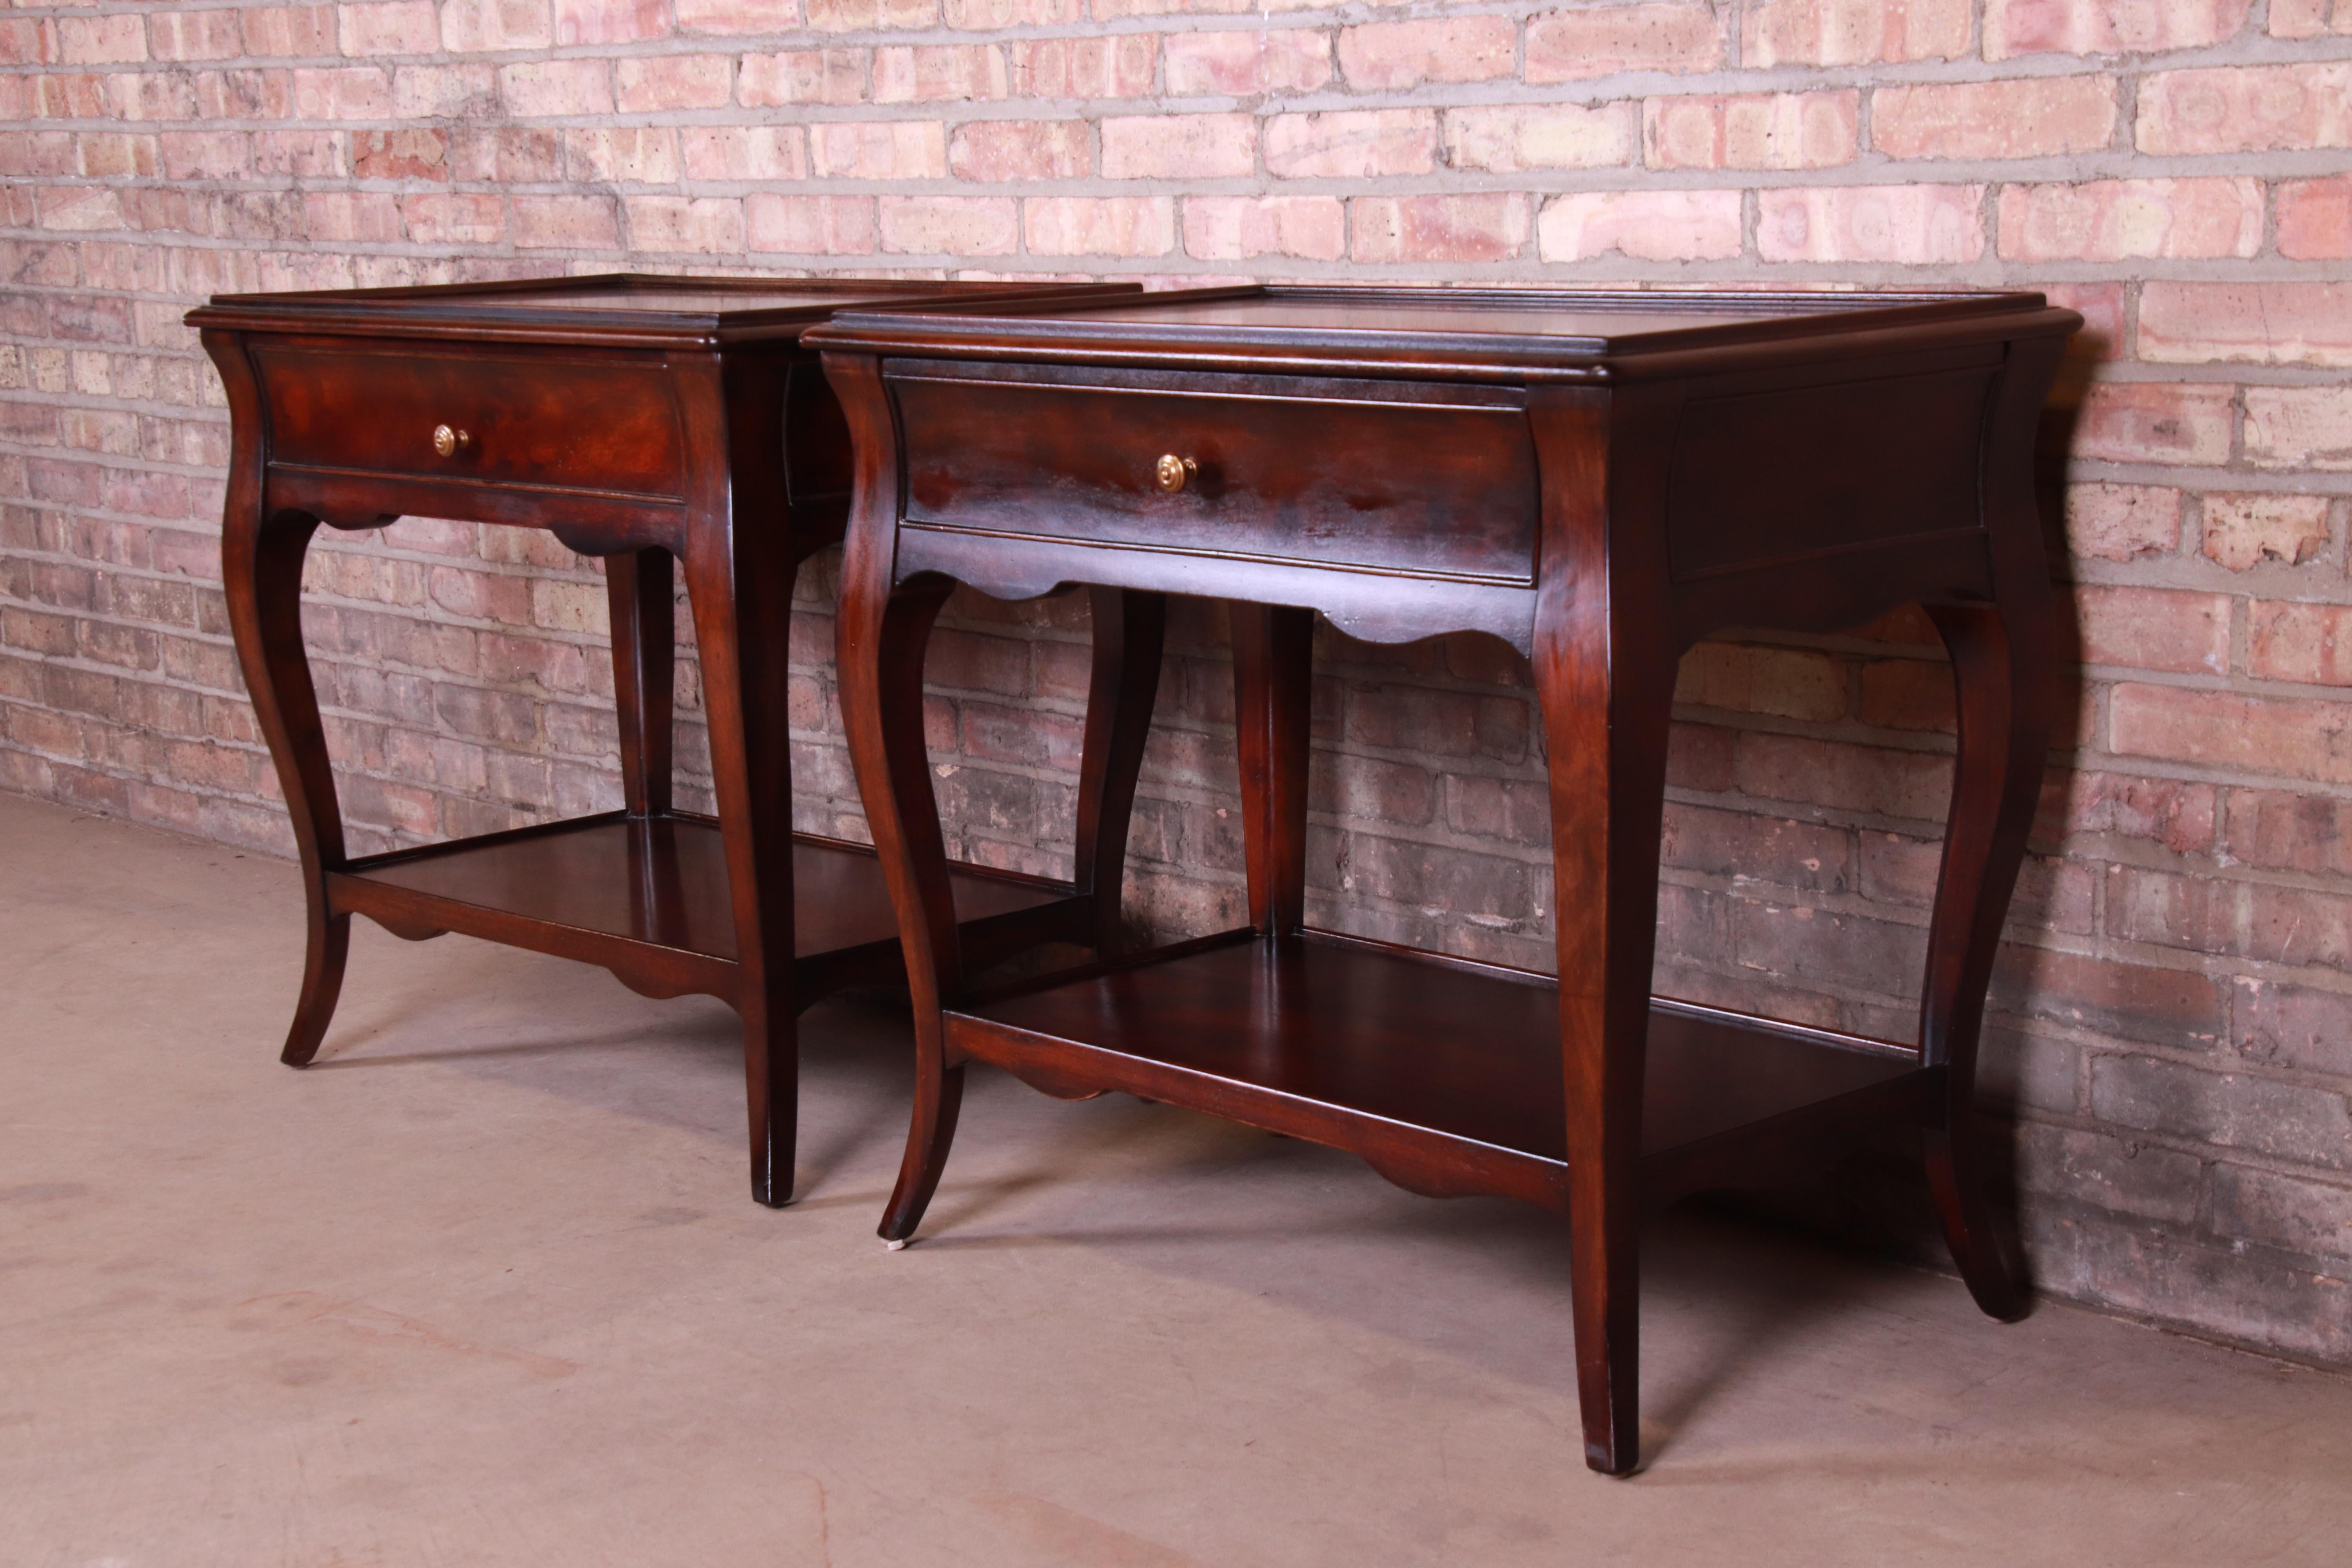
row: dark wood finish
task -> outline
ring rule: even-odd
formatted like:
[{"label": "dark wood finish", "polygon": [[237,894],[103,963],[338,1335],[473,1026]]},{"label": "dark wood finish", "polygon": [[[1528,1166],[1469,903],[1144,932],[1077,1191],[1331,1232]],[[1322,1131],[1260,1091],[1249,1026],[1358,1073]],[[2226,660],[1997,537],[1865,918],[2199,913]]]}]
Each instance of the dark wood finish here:
[{"label": "dark wood finish", "polygon": [[[190,314],[227,387],[235,438],[224,525],[224,581],[240,661],[287,796],[309,897],[305,980],[282,1059],[300,1067],[317,1053],[339,994],[354,912],[414,939],[454,930],[603,965],[645,994],[713,994],[742,1018],[753,1196],[778,1205],[792,1195],[797,1012],[841,987],[903,973],[878,866],[868,850],[792,833],[785,687],[792,586],[802,561],[842,535],[852,462],[844,415],[800,335],[842,305],[1106,297],[1129,289],[872,281],[671,279],[617,275],[439,288],[221,297]],[[577,551],[606,557],[625,795],[623,812],[379,857],[350,857],[298,615],[303,553],[319,525],[365,530],[413,513],[547,528]],[[942,897],[983,963],[1046,940],[1092,941],[1099,922],[1089,884],[1064,884],[957,867]],[[673,809],[672,746],[676,573],[681,566],[695,622],[719,807],[715,821]],[[1097,660],[1107,713],[1083,763],[1103,844],[1122,843],[1144,721],[1122,712],[1139,658],[1114,636]]]},{"label": "dark wood finish", "polygon": [[[910,1237],[947,1157],[964,1062],[987,1059],[1064,1097],[1123,1089],[1349,1150],[1416,1191],[1510,1194],[1566,1215],[1587,1462],[1618,1475],[1638,1462],[1638,1210],[1678,1192],[1776,1179],[1833,1159],[1866,1130],[1915,1129],[1960,1268],[1988,1311],[2012,1316],[2019,1302],[1970,1157],[1974,1058],[1985,988],[2045,757],[2053,597],[2028,477],[2033,420],[2076,317],[2028,294],[1700,294],[1239,288],[1071,307],[844,314],[814,334],[856,431],[860,458],[840,626],[845,719],[909,963],[919,1047],[915,1121],[882,1235]],[[1075,584],[1232,598],[1251,927],[986,992],[974,991],[956,946],[953,897],[910,696],[931,611],[954,580],[1010,598]],[[1928,605],[1952,649],[1962,718],[1951,826],[1934,911],[1919,1046],[1862,1039],[1650,995],[1665,749],[1676,659],[1697,639],[1732,624],[1828,630],[1911,602]],[[1396,642],[1465,629],[1502,637],[1528,657],[1548,735],[1559,973],[1536,976],[1304,929],[1311,621],[1318,611],[1356,636]],[[1154,488],[1160,470],[1216,482]]]}]

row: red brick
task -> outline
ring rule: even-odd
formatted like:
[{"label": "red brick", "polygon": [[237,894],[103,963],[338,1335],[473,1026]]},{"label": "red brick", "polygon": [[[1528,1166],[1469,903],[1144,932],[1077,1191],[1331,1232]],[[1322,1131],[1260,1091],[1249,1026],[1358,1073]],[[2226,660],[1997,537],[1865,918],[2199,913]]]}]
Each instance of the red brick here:
[{"label": "red brick", "polygon": [[[1313,92],[1329,84],[1333,74],[1329,36],[1317,28],[1286,28],[1276,30],[1225,29],[1169,35],[1162,43],[1168,91],[1172,96],[1217,95],[1243,97],[1272,92]],[[1146,84],[1129,81],[1117,96],[1131,96],[1146,90]],[[1053,92],[1047,96],[1112,96],[1108,93]]]},{"label": "red brick", "polygon": [[1872,98],[1872,139],[1876,149],[1896,159],[1947,158],[1976,159],[2049,156],[2101,150],[2112,142],[2116,121],[2116,80],[2110,76],[2036,78],[2019,80],[1877,88]]},{"label": "red brick", "polygon": [[1018,247],[1019,231],[1014,202],[1008,198],[915,195],[881,198],[878,206],[878,228],[881,248],[887,252],[972,256],[1013,255]]},{"label": "red brick", "polygon": [[2110,692],[2110,748],[2116,752],[2266,774],[2278,774],[2337,784],[2352,779],[2352,705],[2124,683]]},{"label": "red brick", "polygon": [[2150,281],[2142,288],[2137,349],[2143,358],[2179,363],[2228,360],[2337,367],[2352,365],[2352,282],[2205,283]]},{"label": "red brick", "polygon": [[1351,258],[1358,262],[1447,261],[1463,262],[1503,260],[1517,256],[1526,247],[1530,227],[1528,198],[1514,192],[1398,197],[1356,197],[1350,201],[1353,233]]},{"label": "red brick", "polygon": [[2273,36],[2287,38],[2306,38],[2330,35],[2352,35],[2352,4],[2345,0],[2273,0],[2268,8],[2268,27]]},{"label": "red brick", "polygon": [[1869,261],[1905,264],[1950,264],[1978,260],[1984,251],[1984,226],[1980,211],[1985,188],[1979,185],[1876,185],[1842,188],[1770,189],[1761,193],[1757,243],[1759,255],[1767,261]]},{"label": "red brick", "polygon": [[1034,255],[1140,257],[1166,255],[1176,247],[1174,201],[1167,196],[1103,198],[1074,197],[1029,198],[1024,205],[1023,225],[1027,248]]},{"label": "red brick", "polygon": [[2224,595],[2121,586],[2077,585],[2073,592],[2074,617],[2080,635],[2080,654],[2083,663],[2191,673],[2226,674],[2228,670],[2231,599]]},{"label": "red brick", "polygon": [[552,16],[548,0],[443,0],[441,17],[443,46],[455,52],[476,52],[547,47],[552,41]]},{"label": "red brick", "polygon": [[1403,89],[1426,84],[1485,81],[1515,74],[1517,28],[1512,19],[1502,16],[1471,16],[1463,17],[1372,23],[1341,29],[1339,40],[1339,59],[1349,86],[1357,90]]},{"label": "red brick", "polygon": [[1540,213],[1538,228],[1540,256],[1547,262],[1576,261],[1614,253],[1633,258],[1651,260],[1730,259],[1742,254],[1742,198],[1739,191],[1668,191],[1580,192],[1554,198]]},{"label": "red brick", "polygon": [[1857,153],[1859,94],[1850,91],[1652,98],[1643,103],[1645,163],[1654,168],[1800,170],[1852,163]]},{"label": "red brick", "polygon": [[806,26],[818,31],[852,31],[918,29],[934,25],[939,16],[938,0],[805,0]]},{"label": "red brick", "polygon": [[[1151,91],[1157,58],[1155,38],[1146,33],[1108,36],[1015,40],[1006,43],[1008,71],[1013,92],[1021,96],[1076,99],[1108,99],[1144,96]],[[1176,91],[1173,58],[1171,54],[1171,91]]]},{"label": "red brick", "polygon": [[677,25],[682,32],[738,35],[787,32],[797,26],[803,19],[800,0],[673,0]]},{"label": "red brick", "polygon": [[1530,85],[1560,82],[1634,70],[1679,72],[1707,71],[1722,64],[1726,42],[1722,20],[1712,7],[1701,4],[1654,3],[1565,10],[1537,16],[1528,21],[1525,46],[1525,79]]},{"label": "red brick", "polygon": [[1255,173],[1256,120],[1253,115],[1234,114],[1106,117],[1100,123],[1102,173],[1107,179],[1204,179],[1247,176]]},{"label": "red brick", "polygon": [[1864,664],[1861,672],[1861,719],[1876,727],[1918,731],[1951,732],[1955,728],[1956,697],[1949,664],[1904,659],[1880,659]]},{"label": "red brick", "polygon": [[608,62],[596,58],[568,58],[505,66],[499,73],[501,97],[509,113],[525,117],[562,117],[608,114],[614,110]]},{"label": "red brick", "polygon": [[2142,153],[2172,155],[2352,146],[2352,61],[2306,65],[2239,66],[2156,73],[2144,79],[2138,89],[2136,142]]},{"label": "red brick", "polygon": [[737,88],[738,101],[746,107],[772,107],[802,103],[847,104],[864,101],[867,95],[868,51],[845,49],[800,50],[772,54],[747,54],[741,58]]},{"label": "red brick", "polygon": [[173,181],[238,178],[249,172],[251,153],[248,138],[239,132],[186,132],[163,133],[159,140],[163,173]]},{"label": "red brick", "polygon": [[313,240],[379,243],[402,237],[398,205],[389,194],[363,192],[324,192],[306,195],[301,203],[303,232]]},{"label": "red brick", "polygon": [[2137,0],[1988,0],[1984,19],[1984,58],[1993,61],[2042,51],[2087,55],[2138,54],[2210,47],[2238,35],[2250,10],[2250,0],[2166,0],[2154,5]]},{"label": "red brick", "polygon": [[341,52],[347,56],[432,54],[437,50],[440,41],[439,23],[432,0],[384,0],[372,4],[345,4],[339,7]]},{"label": "red brick", "polygon": [[1045,180],[1083,176],[1091,171],[1091,150],[1085,122],[1074,121],[983,121],[968,122],[955,130],[949,152],[950,170],[959,178],[980,181]]},{"label": "red brick", "polygon": [[1672,868],[1746,881],[1759,881],[1807,892],[1844,892],[1853,886],[1850,868],[1851,851],[1846,830],[1824,826],[1669,802],[1664,810],[1661,862]]},{"label": "red brick", "polygon": [[2269,561],[2298,565],[2323,553],[2330,542],[2326,496],[2260,494],[2208,495],[2203,501],[2203,553],[2233,571],[2244,571]]},{"label": "red brick", "polygon": [[1820,721],[1842,719],[1848,711],[1848,680],[1845,665],[1834,657],[1805,650],[1711,642],[1695,647],[1682,658],[1674,696],[1675,702]]},{"label": "red brick", "polygon": [[2285,387],[2249,386],[2245,391],[2245,447],[2248,459],[2256,468],[2352,471],[2352,390],[2332,387]]},{"label": "red brick", "polygon": [[1735,778],[1739,790],[1759,797],[1876,813],[1889,816],[1937,821],[1943,818],[1949,797],[1951,758],[1938,754],[1836,744],[1800,737],[1742,731],[1735,743]]},{"label": "red brick", "polygon": [[1428,110],[1405,109],[1277,115],[1267,121],[1263,132],[1265,163],[1267,173],[1280,178],[1358,178],[1431,173],[1434,167],[1436,117]]},{"label": "red brick", "polygon": [[191,62],[230,58],[245,52],[245,40],[238,10],[226,9],[178,10],[151,14],[147,19],[150,57],[155,60]]},{"label": "red brick", "polygon": [[1548,168],[1584,168],[1623,164],[1630,160],[1636,141],[1632,105],[1622,103],[1588,108],[1572,104],[1486,106],[1448,110],[1444,116],[1443,128],[1447,164],[1456,169],[1511,174]]},{"label": "red brick", "polygon": [[2252,258],[2262,247],[2264,195],[2261,183],[2246,177],[2092,181],[2077,184],[2010,185],[2000,193],[1998,221],[1999,250],[2003,258],[2029,260],[2075,259],[2107,261],[2133,258]]},{"label": "red brick", "polygon": [[944,128],[939,121],[825,121],[810,126],[812,166],[820,177],[872,180],[939,179],[947,174]]},{"label": "red brick", "polygon": [[872,58],[873,100],[877,102],[985,100],[1004,98],[1009,89],[1003,54],[993,46],[947,46],[877,47]]},{"label": "red brick", "polygon": [[625,43],[665,37],[671,31],[667,0],[553,0],[552,26],[555,44],[561,47]]},{"label": "red brick", "polygon": [[665,56],[622,58],[613,62],[617,110],[624,113],[715,108],[729,104],[733,91],[732,58],[721,55]]},{"label": "red brick", "polygon": [[2225,463],[2230,456],[2233,389],[2225,385],[2144,382],[2124,383],[2095,383],[2089,388],[2075,427],[2074,452],[2078,457],[2112,461],[2209,466]]},{"label": "red brick", "polygon": [[2231,790],[2221,840],[2223,862],[2322,876],[2352,875],[2352,802],[2292,792],[2242,789]]},{"label": "red brick", "polygon": [[2352,686],[2352,607],[2289,602],[2256,601],[2249,606],[2248,673],[2259,679],[2336,686]]},{"label": "red brick", "polygon": [[2037,835],[2075,834],[2147,839],[2181,855],[2210,853],[2215,841],[2218,791],[2210,784],[2170,779],[2137,777],[2127,774],[2065,770],[2054,773],[2044,795]]},{"label": "red brick", "polygon": [[973,31],[992,31],[1018,27],[1070,26],[1085,20],[1086,0],[942,0],[942,20],[948,27]]},{"label": "red brick", "polygon": [[58,60],[67,64],[100,64],[140,62],[148,59],[147,33],[144,18],[132,13],[80,17],[64,16],[54,23]]},{"label": "red brick", "polygon": [[2222,995],[2215,983],[2200,973],[2061,952],[2005,945],[1997,963],[1990,1007],[2125,1038],[2148,1040],[2176,1047],[2208,1048],[2219,1042],[2222,1030]]},{"label": "red brick", "polygon": [[[564,132],[564,174],[569,180],[634,184],[673,184],[677,178],[678,161],[671,128],[660,126],[570,130]],[[797,147],[799,132],[797,127],[784,127],[793,142]]]},{"label": "red brick", "polygon": [[1745,10],[1743,63],[1751,67],[1797,64],[1847,65],[1963,58],[1970,49],[1971,0],[1761,0]]},{"label": "red brick", "polygon": [[352,144],[352,173],[362,179],[423,179],[442,180],[450,177],[446,140],[440,130],[414,130],[357,132]]},{"label": "red brick", "polygon": [[611,197],[586,195],[518,195],[512,199],[513,244],[521,248],[574,247],[610,249],[619,245],[618,213]]},{"label": "red brick", "polygon": [[752,252],[825,255],[873,253],[878,245],[875,198],[869,196],[793,195],[757,193],[747,199],[748,247]]},{"label": "red brick", "polygon": [[2064,516],[2069,552],[2074,556],[2122,561],[2170,553],[2179,545],[2180,528],[2180,492],[2162,487],[2096,484],[2069,486],[2065,495]]},{"label": "red brick", "polygon": [[2294,259],[2327,259],[2352,257],[2352,176],[2338,175],[2319,179],[2282,181],[2276,187],[2277,225],[2276,242],[2280,254]]},{"label": "red brick", "polygon": [[1345,205],[1335,196],[1204,197],[1188,197],[1183,204],[1182,232],[1186,254],[1202,260],[1245,260],[1268,255],[1328,261],[1339,259],[1346,252]]},{"label": "red brick", "polygon": [[684,197],[633,195],[625,199],[633,250],[663,253],[734,253],[745,248],[745,223],[742,201],[730,197]]}]

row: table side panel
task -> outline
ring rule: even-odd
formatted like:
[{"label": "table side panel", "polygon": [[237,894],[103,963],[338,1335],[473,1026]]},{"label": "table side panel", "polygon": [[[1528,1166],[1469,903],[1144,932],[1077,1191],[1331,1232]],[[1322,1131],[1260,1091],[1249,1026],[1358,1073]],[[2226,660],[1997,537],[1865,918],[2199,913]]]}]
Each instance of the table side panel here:
[{"label": "table side panel", "polygon": [[1801,384],[1727,388],[1695,382],[1682,408],[1667,494],[1670,568],[1676,582],[1689,582],[1869,547],[1979,531],[1983,526],[1979,474],[1984,422],[2000,370],[2000,350],[1993,344],[1961,364],[1831,381],[1807,376]]},{"label": "table side panel", "polygon": [[[906,447],[908,521],[992,533],[1523,584],[1533,581],[1538,489],[1531,438],[1517,399],[1346,397],[1315,390],[1300,396],[1234,392],[1215,378],[1154,377],[1147,385],[1120,385],[1114,372],[1091,387],[1013,377],[983,378],[962,373],[933,376],[901,368],[890,376]],[[1198,472],[1173,495],[1155,483],[1154,464],[1164,454],[1194,459]]]}]

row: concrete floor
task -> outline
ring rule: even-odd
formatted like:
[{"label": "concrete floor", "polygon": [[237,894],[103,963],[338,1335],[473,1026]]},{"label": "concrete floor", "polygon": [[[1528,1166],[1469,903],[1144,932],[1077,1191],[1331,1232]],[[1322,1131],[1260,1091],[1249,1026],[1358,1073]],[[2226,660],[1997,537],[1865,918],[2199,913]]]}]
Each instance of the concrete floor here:
[{"label": "concrete floor", "polygon": [[361,921],[343,1005],[320,1068],[295,1073],[274,1061],[299,973],[299,891],[289,866],[0,795],[0,1563],[14,1568],[246,1568],[461,1564],[889,1568],[1460,1564],[2328,1563],[2352,1562],[2352,1384],[2053,1305],[2009,1329],[1978,1317],[1959,1286],[1712,1220],[1669,1216],[1654,1235],[1644,1311],[1648,1470],[1622,1483],[1589,1476],[1579,1458],[1563,1247],[1544,1215],[1498,1202],[1435,1203],[1391,1189],[1351,1160],[1119,1098],[1064,1105],[994,1075],[979,1081],[925,1240],[892,1255],[872,1235],[897,1158],[906,1075],[897,1024],[874,1005],[829,1004],[807,1021],[801,1204],[770,1213],[745,1196],[733,1016],[712,1002],[640,1000],[602,973],[455,937],[409,946]]}]

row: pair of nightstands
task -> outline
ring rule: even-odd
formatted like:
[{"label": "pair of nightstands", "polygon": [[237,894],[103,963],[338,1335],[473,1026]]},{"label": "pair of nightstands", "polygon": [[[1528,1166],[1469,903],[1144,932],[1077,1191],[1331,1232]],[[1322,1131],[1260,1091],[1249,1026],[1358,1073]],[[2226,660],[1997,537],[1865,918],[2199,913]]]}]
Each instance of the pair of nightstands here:
[{"label": "pair of nightstands", "polygon": [[[971,1059],[1066,1097],[1124,1090],[1349,1150],[1416,1191],[1521,1196],[1568,1217],[1588,1460],[1612,1473],[1634,1464],[1638,1209],[1678,1192],[1779,1179],[1830,1158],[1866,1128],[1914,1127],[1962,1275],[1989,1312],[2020,1309],[1972,1169],[1973,1065],[1984,994],[2044,757],[2054,609],[2029,474],[2034,422],[2075,316],[2031,295],[1573,293],[1330,288],[1133,292],[618,279],[217,301],[194,315],[228,384],[237,435],[226,521],[227,588],[241,656],[288,795],[310,888],[310,958],[286,1059],[309,1060],[332,1006],[352,912],[414,937],[456,929],[604,964],[641,992],[723,995],[744,1018],[757,1196],[789,1194],[793,1012],[841,984],[903,973],[913,989],[919,1073],[908,1148],[882,1234],[903,1244],[939,1182]],[[1869,1040],[1650,994],[1666,733],[1676,659],[1728,625],[1830,630],[1911,602],[1926,605],[1954,656],[1959,754],[1916,1044]],[[318,524],[366,528],[406,511],[538,526],[608,562],[626,797],[621,813],[387,855],[348,858],[295,612],[303,546]],[[1315,615],[1375,642],[1476,631],[1528,657],[1548,734],[1559,973],[1528,973],[1307,929],[1304,917],[1311,629]],[[928,629],[956,583],[1006,599],[1087,586],[1097,635],[1071,883],[950,863],[923,747],[920,679]],[[1250,925],[1147,952],[1115,951],[1120,866],[1171,593],[1232,600]],[[874,849],[790,833],[783,636],[793,571],[846,529],[839,688]],[[718,820],[669,806],[670,562],[683,561],[709,709]],[[1057,938],[1094,944],[1096,963],[990,988],[979,977],[1000,958]]]}]

